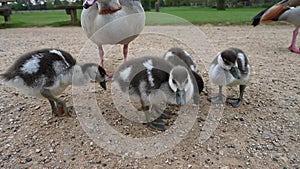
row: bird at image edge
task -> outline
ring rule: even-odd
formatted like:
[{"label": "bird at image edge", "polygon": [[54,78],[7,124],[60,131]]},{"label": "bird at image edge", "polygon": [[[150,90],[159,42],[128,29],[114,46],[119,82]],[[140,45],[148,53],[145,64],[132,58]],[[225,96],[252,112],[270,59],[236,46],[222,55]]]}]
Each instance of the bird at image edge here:
[{"label": "bird at image edge", "polygon": [[293,32],[293,35],[291,44],[289,48],[292,52],[299,53],[300,55],[300,49],[296,47],[296,42],[300,26],[300,0],[282,0],[276,4],[264,10],[255,16],[254,16],[252,20],[253,20],[252,25],[255,26],[259,25],[262,22],[280,21],[284,21],[292,24],[296,27],[295,28]]}]

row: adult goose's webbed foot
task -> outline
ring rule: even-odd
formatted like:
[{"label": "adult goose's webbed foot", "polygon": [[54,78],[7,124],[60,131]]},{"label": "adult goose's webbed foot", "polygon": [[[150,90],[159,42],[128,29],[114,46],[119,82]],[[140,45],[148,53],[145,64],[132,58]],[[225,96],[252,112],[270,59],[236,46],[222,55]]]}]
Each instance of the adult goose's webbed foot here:
[{"label": "adult goose's webbed foot", "polygon": [[300,49],[297,48],[293,46],[290,46],[288,49],[292,52],[300,54]]}]

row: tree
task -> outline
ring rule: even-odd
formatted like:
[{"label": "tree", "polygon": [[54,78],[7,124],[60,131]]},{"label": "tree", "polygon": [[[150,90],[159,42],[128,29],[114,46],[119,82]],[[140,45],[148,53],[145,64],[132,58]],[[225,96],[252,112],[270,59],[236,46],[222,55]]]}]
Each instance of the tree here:
[{"label": "tree", "polygon": [[217,10],[225,10],[225,0],[217,0]]},{"label": "tree", "polygon": [[151,1],[149,0],[141,0],[141,2],[145,11],[150,11],[151,9]]}]

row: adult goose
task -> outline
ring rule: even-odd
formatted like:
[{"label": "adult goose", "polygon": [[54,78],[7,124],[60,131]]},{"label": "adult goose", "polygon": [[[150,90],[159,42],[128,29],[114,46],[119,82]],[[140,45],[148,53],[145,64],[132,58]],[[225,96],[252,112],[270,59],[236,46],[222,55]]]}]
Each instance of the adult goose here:
[{"label": "adult goose", "polygon": [[293,34],[291,45],[290,44],[289,48],[292,52],[299,53],[300,55],[300,50],[296,46],[296,42],[300,26],[300,0],[283,0],[278,3],[264,10],[255,16],[253,19],[252,25],[255,26],[262,22],[275,21],[284,21],[293,24],[295,27]]},{"label": "adult goose", "polygon": [[100,59],[100,65],[104,68],[104,51],[102,46],[106,44],[120,44],[124,45],[123,50],[124,61],[126,61],[128,53],[128,47],[129,43],[137,37],[142,31],[144,27],[145,23],[145,15],[144,10],[139,0],[86,0],[83,5],[84,7],[81,17],[81,24],[84,31],[88,38],[94,42],[98,47]]}]

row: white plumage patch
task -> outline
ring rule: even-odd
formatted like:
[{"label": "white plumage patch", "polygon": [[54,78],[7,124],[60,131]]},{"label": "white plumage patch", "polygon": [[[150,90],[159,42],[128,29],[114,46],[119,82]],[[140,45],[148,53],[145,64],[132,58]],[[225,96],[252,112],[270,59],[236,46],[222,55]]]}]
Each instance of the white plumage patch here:
[{"label": "white plumage patch", "polygon": [[60,51],[54,49],[52,50],[51,50],[48,52],[53,53],[61,57],[67,66],[70,67],[69,63],[68,63],[63,55]]},{"label": "white plumage patch", "polygon": [[191,54],[190,54],[185,50],[182,51],[186,54],[184,55],[188,56],[192,61],[193,59],[193,58]]},{"label": "white plumage patch", "polygon": [[148,69],[146,70],[152,70],[153,68],[153,64],[151,59],[148,60],[142,64]]},{"label": "white plumage patch", "polygon": [[130,80],[128,79],[130,74],[131,74],[132,66],[129,67],[125,68],[124,70],[120,71],[120,76],[123,81],[127,82]]},{"label": "white plumage patch", "polygon": [[151,59],[148,60],[142,64],[146,67],[147,70],[148,80],[150,84],[151,87],[155,86],[154,85],[154,80],[152,76],[151,70],[153,69],[153,64]]},{"label": "white plumage patch", "polygon": [[242,65],[240,66],[242,66],[242,70],[245,70],[245,57],[243,53],[238,53],[238,59],[240,59]]},{"label": "white plumage patch", "polygon": [[175,92],[177,91],[177,85],[173,83],[173,76],[171,71],[170,76],[168,82],[170,87],[174,93]]},{"label": "white plumage patch", "polygon": [[195,72],[197,71],[197,67],[194,65],[190,65],[191,70]]},{"label": "white plumage patch", "polygon": [[54,69],[57,75],[58,74],[59,74],[64,71],[64,65],[59,61],[55,61],[53,64]]},{"label": "white plumage patch", "polygon": [[24,64],[21,69],[22,72],[30,74],[36,73],[39,69],[40,65],[39,66],[40,58],[41,58],[44,56],[40,54],[36,54],[34,55],[33,55],[31,59],[27,60]]},{"label": "white plumage patch", "polygon": [[172,52],[167,52],[164,57],[166,61],[167,60],[169,59],[169,58],[174,56]]}]

